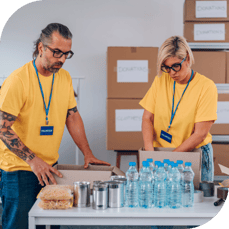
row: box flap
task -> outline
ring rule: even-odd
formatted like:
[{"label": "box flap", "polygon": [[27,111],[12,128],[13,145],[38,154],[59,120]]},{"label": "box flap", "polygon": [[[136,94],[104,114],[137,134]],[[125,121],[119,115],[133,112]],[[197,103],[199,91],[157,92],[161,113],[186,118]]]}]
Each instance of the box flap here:
[{"label": "box flap", "polygon": [[54,167],[58,170],[82,170],[99,171],[111,171],[113,170],[113,166],[109,166],[97,165],[89,165],[88,168],[84,169],[84,165],[74,165],[62,164],[58,164]]},{"label": "box flap", "polygon": [[93,181],[97,180],[106,181],[110,180],[110,176],[113,175],[125,175],[125,173],[123,172],[115,166],[92,165],[89,165],[87,169],[86,168],[85,170],[83,165],[70,165],[58,164],[53,167],[55,168],[63,175],[63,179],[54,174],[54,178],[56,179],[57,183],[58,184],[69,185],[73,185],[74,182],[79,181],[86,181],[90,182],[91,189],[93,186]]},{"label": "box flap", "polygon": [[113,175],[116,175],[125,176],[125,173],[118,168],[119,167],[114,166],[113,169],[112,173],[113,171]]},{"label": "box flap", "polygon": [[64,176],[61,178],[54,174],[54,178],[56,179],[57,184],[66,185],[73,185],[74,182],[81,181],[85,181],[90,182],[90,186],[92,190],[93,186],[93,181],[98,180],[105,181],[110,180],[111,172],[112,171],[99,171],[81,170],[59,170],[59,172]]},{"label": "box flap", "polygon": [[221,170],[221,172],[226,174],[229,175],[229,168],[226,167],[220,164],[218,164]]}]

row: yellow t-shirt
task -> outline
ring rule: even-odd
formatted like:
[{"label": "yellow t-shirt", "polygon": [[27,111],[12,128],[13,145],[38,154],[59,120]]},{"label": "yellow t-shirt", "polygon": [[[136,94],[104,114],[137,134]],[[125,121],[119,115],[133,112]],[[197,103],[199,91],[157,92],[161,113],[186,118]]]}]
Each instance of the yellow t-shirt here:
[{"label": "yellow t-shirt", "polygon": [[[64,130],[68,108],[69,110],[77,105],[75,98],[70,74],[65,69],[60,69],[58,73],[55,74],[54,84],[48,117],[49,119],[49,126],[54,126],[53,135],[40,136],[40,130],[41,126],[46,126],[46,114],[37,76],[32,61],[31,61],[15,71],[5,80],[1,88],[0,103],[0,110],[18,117],[12,126],[12,127],[23,143],[39,157],[50,165],[54,164],[59,158],[58,150],[60,145]],[[17,156],[6,147],[4,143],[0,140],[0,168],[6,171],[26,170],[31,171],[30,167],[27,163]],[[45,98],[46,106],[47,108],[51,89],[53,75],[46,77],[39,74]]]},{"label": "yellow t-shirt", "polygon": [[[169,125],[171,117],[174,80],[170,77],[168,73],[163,73],[161,77],[156,76],[155,80],[145,96],[139,103],[146,110],[154,114],[154,129],[156,134],[156,138],[153,143],[154,147],[170,147],[175,148],[182,144],[187,139],[191,136],[194,128],[194,124],[198,122],[208,121],[217,119],[217,105],[218,95],[216,86],[213,81],[198,73],[195,74],[182,98],[175,115],[169,131],[172,136],[172,142],[170,143],[160,138],[161,130],[166,131]],[[176,83],[175,90],[174,111],[187,84],[182,84]],[[204,141],[195,148],[198,148],[211,142],[212,142],[212,137],[209,132]]]}]

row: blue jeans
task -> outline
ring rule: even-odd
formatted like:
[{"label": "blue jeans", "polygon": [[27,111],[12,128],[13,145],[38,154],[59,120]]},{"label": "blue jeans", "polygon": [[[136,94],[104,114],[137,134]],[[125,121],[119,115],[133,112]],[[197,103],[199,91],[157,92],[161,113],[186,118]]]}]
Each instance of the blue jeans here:
[{"label": "blue jeans", "polygon": [[33,172],[25,171],[20,171],[8,172],[1,170],[0,194],[2,201],[3,210],[2,219],[2,225],[3,229],[24,229],[28,228],[28,213],[31,208],[36,200],[38,194],[42,187],[39,182],[36,176]]},{"label": "blue jeans", "polygon": [[214,180],[214,170],[213,153],[213,149],[211,143],[208,143],[207,145],[200,147],[202,151],[202,155],[201,172],[201,181],[206,181],[213,182]]}]

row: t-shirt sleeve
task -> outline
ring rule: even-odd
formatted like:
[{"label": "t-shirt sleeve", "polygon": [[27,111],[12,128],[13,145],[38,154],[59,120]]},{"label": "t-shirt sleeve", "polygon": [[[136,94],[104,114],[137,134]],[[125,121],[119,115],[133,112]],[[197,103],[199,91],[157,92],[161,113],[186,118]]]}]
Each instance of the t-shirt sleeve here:
[{"label": "t-shirt sleeve", "polygon": [[157,90],[159,86],[159,80],[158,76],[156,76],[153,83],[152,84],[150,88],[144,97],[139,103],[144,109],[152,113],[156,112],[155,111],[155,106],[157,94]]},{"label": "t-shirt sleeve", "polygon": [[70,87],[69,102],[68,109],[71,109],[77,106],[77,103],[75,98],[74,91],[72,83],[72,80],[70,76]]},{"label": "t-shirt sleeve", "polygon": [[217,119],[217,105],[218,95],[216,85],[212,82],[204,89],[203,89],[197,105],[196,117],[195,118],[195,123],[199,122],[215,120]]},{"label": "t-shirt sleeve", "polygon": [[24,104],[25,100],[25,96],[24,87],[22,82],[19,77],[15,76],[9,76],[4,82],[1,88],[0,99],[0,110],[13,115],[17,117]]}]

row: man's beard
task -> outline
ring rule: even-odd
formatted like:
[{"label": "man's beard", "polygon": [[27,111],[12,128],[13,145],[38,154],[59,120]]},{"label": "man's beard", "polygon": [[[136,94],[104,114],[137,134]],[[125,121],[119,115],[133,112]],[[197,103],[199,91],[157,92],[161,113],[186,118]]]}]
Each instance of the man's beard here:
[{"label": "man's beard", "polygon": [[[46,66],[43,66],[44,69],[52,73],[57,73],[63,65],[63,63],[61,62],[56,62],[52,64],[51,65],[49,61],[45,62],[47,63]],[[59,65],[58,68],[55,68],[56,65]]]}]

